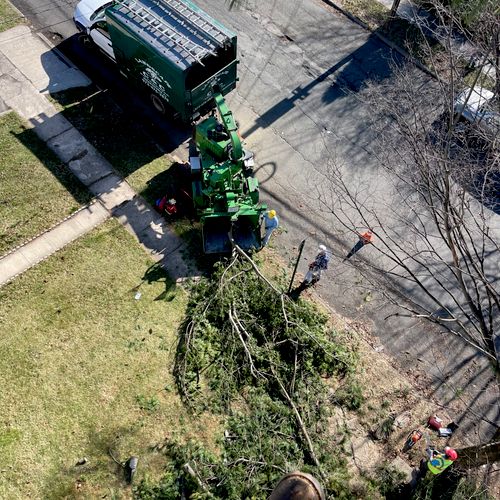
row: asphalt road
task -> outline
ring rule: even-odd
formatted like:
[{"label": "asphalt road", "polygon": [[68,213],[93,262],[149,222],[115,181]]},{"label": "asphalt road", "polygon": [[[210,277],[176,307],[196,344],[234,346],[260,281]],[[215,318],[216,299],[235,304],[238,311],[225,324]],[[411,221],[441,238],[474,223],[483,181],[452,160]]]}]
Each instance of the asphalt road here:
[{"label": "asphalt road", "polygon": [[[332,158],[343,166],[347,178],[355,182],[361,179],[380,193],[389,192],[372,147],[378,134],[373,126],[378,118],[362,99],[364,84],[371,79],[387,83],[392,77],[391,62],[402,59],[377,38],[328,8],[319,0],[276,0],[265,2],[245,0],[240,8],[228,8],[232,2],[217,0],[197,0],[197,4],[238,34],[240,64],[238,89],[228,99],[249,148],[255,152],[264,201],[278,211],[284,231],[272,242],[285,258],[292,259],[300,240],[307,238],[304,261],[299,269],[305,273],[307,259],[313,258],[318,243],[325,242],[333,252],[331,267],[317,291],[341,314],[370,324],[386,350],[396,357],[402,368],[418,375],[423,372],[432,379],[432,385],[422,397],[435,397],[444,405],[473,441],[484,441],[492,432],[492,426],[479,421],[482,416],[492,422],[499,422],[498,392],[492,373],[484,359],[458,341],[440,333],[426,322],[400,318],[384,319],[395,311],[376,290],[368,294],[361,277],[352,266],[340,262],[353,243],[351,234],[336,226],[332,217],[318,211],[314,191]],[[35,29],[44,33],[83,71],[103,88],[109,88],[112,98],[145,125],[165,151],[173,151],[190,135],[188,130],[158,117],[142,99],[129,89],[114,67],[102,57],[85,49],[77,42],[71,18],[76,1],[48,0],[14,0],[14,4],[27,16]],[[424,86],[428,79],[416,71],[416,82]],[[362,257],[371,257],[366,247]]]}]

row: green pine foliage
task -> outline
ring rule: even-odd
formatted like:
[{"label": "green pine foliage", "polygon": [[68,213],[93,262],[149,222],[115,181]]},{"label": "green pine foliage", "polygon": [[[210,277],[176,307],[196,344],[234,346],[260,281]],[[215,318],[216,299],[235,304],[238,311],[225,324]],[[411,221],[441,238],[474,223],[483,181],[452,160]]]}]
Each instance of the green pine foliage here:
[{"label": "green pine foliage", "polygon": [[[195,411],[210,411],[223,415],[226,430],[218,442],[219,455],[211,454],[198,443],[171,442],[165,447],[168,460],[167,472],[160,483],[144,481],[135,488],[136,496],[143,499],[184,497],[189,498],[267,498],[282,474],[299,469],[317,476],[330,494],[340,498],[349,496],[344,450],[328,429],[328,418],[334,403],[328,392],[328,380],[334,377],[348,384],[354,383],[356,355],[327,324],[327,317],[309,302],[299,300],[295,302],[271,287],[250,265],[235,258],[227,265],[219,265],[210,279],[202,280],[192,291],[186,319],[181,328],[175,370],[179,390],[187,404]],[[272,286],[283,289],[285,285],[278,279]],[[355,388],[356,406],[360,404],[359,390]],[[307,443],[306,432],[312,446]]]},{"label": "green pine foliage", "polygon": [[463,472],[454,470],[450,468],[441,474],[426,476],[423,480],[418,483],[417,487],[412,496],[412,500],[493,500],[493,498],[489,493],[487,488],[480,481],[476,482],[473,477],[469,477]]}]

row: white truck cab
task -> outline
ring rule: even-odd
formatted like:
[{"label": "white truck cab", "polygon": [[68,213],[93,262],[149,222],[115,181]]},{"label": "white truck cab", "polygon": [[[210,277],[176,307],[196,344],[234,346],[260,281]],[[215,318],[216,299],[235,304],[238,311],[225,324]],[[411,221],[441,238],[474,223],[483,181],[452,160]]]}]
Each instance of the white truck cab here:
[{"label": "white truck cab", "polygon": [[79,31],[87,36],[109,57],[115,61],[115,57],[105,18],[105,9],[113,4],[113,1],[107,0],[81,0],[76,6],[73,19],[76,27]]},{"label": "white truck cab", "polygon": [[454,107],[454,111],[466,120],[475,126],[488,137],[494,139],[500,137],[500,114],[495,105],[495,97],[493,92],[479,86],[472,88],[466,88],[459,93],[455,100]]}]

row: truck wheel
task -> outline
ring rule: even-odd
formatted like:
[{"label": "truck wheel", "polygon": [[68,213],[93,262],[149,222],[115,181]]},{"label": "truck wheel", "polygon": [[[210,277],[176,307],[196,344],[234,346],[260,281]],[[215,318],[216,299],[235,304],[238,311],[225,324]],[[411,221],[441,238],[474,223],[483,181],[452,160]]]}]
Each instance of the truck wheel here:
[{"label": "truck wheel", "polygon": [[166,113],[166,108],[163,100],[157,95],[153,93],[151,94],[150,95],[150,99],[153,106],[158,112],[162,114],[162,115]]},{"label": "truck wheel", "polygon": [[78,36],[78,42],[82,44],[82,45],[89,46],[91,45],[91,41],[88,35],[84,33],[80,33],[76,36]]}]

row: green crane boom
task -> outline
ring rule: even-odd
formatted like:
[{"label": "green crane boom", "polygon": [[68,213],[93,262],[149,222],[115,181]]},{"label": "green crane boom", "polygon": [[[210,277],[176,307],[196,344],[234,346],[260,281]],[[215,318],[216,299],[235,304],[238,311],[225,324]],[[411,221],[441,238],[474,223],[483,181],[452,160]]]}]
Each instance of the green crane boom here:
[{"label": "green crane boom", "polygon": [[217,109],[220,115],[222,122],[224,128],[229,135],[231,143],[231,159],[235,161],[241,160],[243,156],[243,150],[240,138],[238,134],[238,128],[231,112],[226,104],[222,95],[218,93],[214,96]]}]

